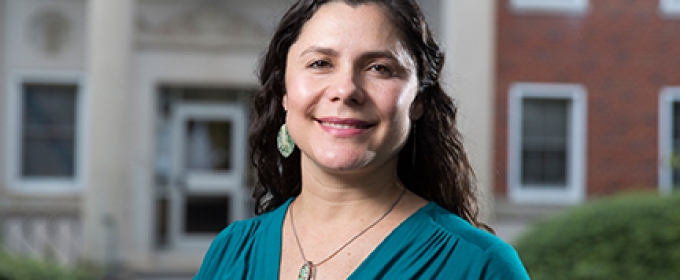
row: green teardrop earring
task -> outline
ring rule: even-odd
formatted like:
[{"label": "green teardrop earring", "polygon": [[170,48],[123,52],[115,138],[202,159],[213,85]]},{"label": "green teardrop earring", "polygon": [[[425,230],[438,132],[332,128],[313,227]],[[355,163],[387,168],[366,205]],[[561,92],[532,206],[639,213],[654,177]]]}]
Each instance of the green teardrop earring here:
[{"label": "green teardrop earring", "polygon": [[277,138],[277,146],[279,151],[284,158],[288,158],[293,152],[295,148],[295,144],[288,131],[287,125],[284,123],[281,127],[278,133]]}]

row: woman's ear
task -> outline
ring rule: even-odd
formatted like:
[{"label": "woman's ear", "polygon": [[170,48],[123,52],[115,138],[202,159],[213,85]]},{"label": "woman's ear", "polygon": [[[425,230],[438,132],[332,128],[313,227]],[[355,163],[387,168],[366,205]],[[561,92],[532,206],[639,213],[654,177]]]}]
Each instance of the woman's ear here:
[{"label": "woman's ear", "polygon": [[423,113],[423,103],[420,98],[416,97],[411,107],[410,114],[410,118],[415,121],[422,117]]},{"label": "woman's ear", "polygon": [[287,94],[284,94],[282,98],[282,106],[284,109],[284,111],[288,111],[287,106]]}]

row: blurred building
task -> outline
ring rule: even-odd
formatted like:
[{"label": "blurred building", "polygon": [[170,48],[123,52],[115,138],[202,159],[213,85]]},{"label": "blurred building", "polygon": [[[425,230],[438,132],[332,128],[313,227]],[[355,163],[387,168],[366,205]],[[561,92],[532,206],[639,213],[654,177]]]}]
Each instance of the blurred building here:
[{"label": "blurred building", "polygon": [[234,220],[248,217],[252,207],[249,200],[246,138],[250,97],[258,87],[254,72],[273,25],[286,6],[285,1],[247,1],[115,0],[6,0],[0,1],[1,39],[0,82],[2,122],[0,126],[2,156],[0,209],[4,242],[11,251],[51,257],[67,264],[83,260],[104,264],[112,270],[146,273],[195,272],[208,245],[218,231]]},{"label": "blurred building", "polygon": [[[253,0],[0,0],[0,189],[0,227],[3,245],[13,252],[54,259],[65,264],[89,261],[103,264],[113,273],[122,273],[125,279],[178,275],[188,277],[195,272],[209,243],[222,228],[232,221],[252,216],[249,185],[253,182],[247,160],[247,133],[250,99],[258,87],[255,73],[257,64],[276,23],[291,1]],[[444,45],[449,46],[447,86],[461,105],[461,123],[486,199],[490,203],[492,179],[492,130],[494,1],[467,1],[421,0],[424,9]],[[486,208],[486,215],[491,218],[491,208]]]},{"label": "blurred building", "polygon": [[500,0],[497,11],[497,37],[495,107],[495,191],[499,216],[529,217],[544,210],[541,205],[574,205],[591,198],[631,190],[650,190],[665,193],[678,188],[680,176],[676,149],[680,148],[680,40],[680,1],[666,0],[653,1],[643,0],[572,0],[552,1],[530,0]]}]

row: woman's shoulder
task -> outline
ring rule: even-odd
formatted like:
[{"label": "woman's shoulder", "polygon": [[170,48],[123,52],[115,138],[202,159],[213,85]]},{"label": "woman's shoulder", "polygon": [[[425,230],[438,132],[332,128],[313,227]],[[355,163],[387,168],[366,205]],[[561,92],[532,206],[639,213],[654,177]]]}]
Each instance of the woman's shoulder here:
[{"label": "woman's shoulder", "polygon": [[217,235],[213,242],[213,246],[216,243],[237,242],[243,239],[247,239],[251,240],[260,233],[267,230],[268,227],[274,227],[279,226],[283,219],[288,203],[283,204],[276,209],[251,218],[235,221],[230,224]]},{"label": "woman's shoulder", "polygon": [[[274,243],[278,243],[277,238],[280,239],[280,228],[283,217],[278,209],[259,216],[243,220],[236,221],[232,223],[224,229],[215,237],[203,259],[199,272],[194,279],[210,279],[209,275],[221,275],[243,271],[247,271],[249,266],[255,263],[252,258],[263,258],[260,253],[265,251]],[[278,232],[275,228],[279,228]]]},{"label": "woman's shoulder", "polygon": [[241,243],[246,240],[257,240],[256,237],[263,233],[267,233],[269,227],[275,227],[282,222],[283,217],[280,212],[285,210],[283,206],[282,206],[277,209],[257,216],[246,219],[233,222],[220,232],[214,240],[211,247],[223,245],[227,243]]},{"label": "woman's shoulder", "polygon": [[477,247],[481,250],[486,250],[491,247],[495,246],[499,243],[505,243],[504,241],[488,231],[475,227],[459,216],[445,209],[434,202],[431,202],[421,209],[422,214],[421,219],[425,219],[428,224],[440,234],[449,235],[453,238],[460,239]]},{"label": "woman's shoulder", "polygon": [[256,235],[257,233],[266,222],[266,217],[260,216],[250,218],[233,222],[221,231],[215,238],[212,243],[211,247],[217,245],[224,244],[230,242],[237,242],[250,236]]},{"label": "woman's shoulder", "polygon": [[443,243],[445,247],[450,247],[449,249],[468,256],[475,265],[485,266],[484,270],[492,274],[497,273],[504,275],[508,279],[524,279],[526,272],[516,251],[512,246],[497,236],[485,230],[475,227],[459,216],[450,212],[433,202],[431,202],[422,209],[424,218],[431,229],[430,233],[449,241]]},{"label": "woman's shoulder", "polygon": [[263,215],[243,220],[236,221],[231,223],[216,236],[212,242],[205,256],[204,263],[209,262],[212,260],[228,258],[238,252],[237,248],[243,248],[244,245],[248,246],[250,242],[256,241],[256,238],[262,230],[263,226],[266,225],[268,217]]}]

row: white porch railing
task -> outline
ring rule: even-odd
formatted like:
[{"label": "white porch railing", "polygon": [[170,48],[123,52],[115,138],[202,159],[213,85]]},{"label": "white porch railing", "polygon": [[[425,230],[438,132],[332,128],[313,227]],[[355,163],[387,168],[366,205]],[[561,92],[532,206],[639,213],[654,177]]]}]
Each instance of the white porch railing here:
[{"label": "white porch railing", "polygon": [[11,253],[30,256],[36,258],[54,261],[62,265],[71,266],[75,266],[80,259],[82,234],[81,225],[79,219],[74,215],[62,215],[38,214],[0,213],[0,228],[2,232],[2,244],[5,249]]}]

